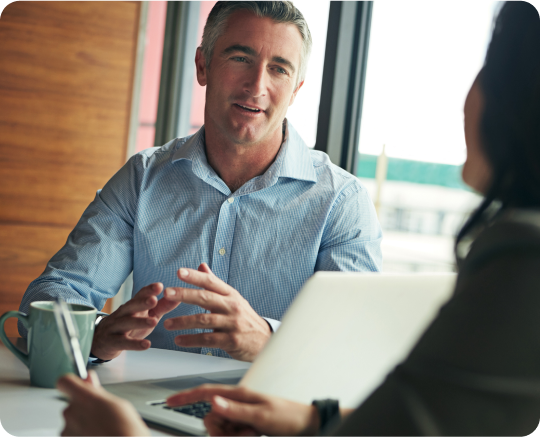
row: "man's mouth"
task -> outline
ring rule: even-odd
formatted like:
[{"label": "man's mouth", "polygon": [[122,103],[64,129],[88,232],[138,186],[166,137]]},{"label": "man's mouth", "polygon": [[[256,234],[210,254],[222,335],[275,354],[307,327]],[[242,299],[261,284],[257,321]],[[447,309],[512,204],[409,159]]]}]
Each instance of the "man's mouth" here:
[{"label": "man's mouth", "polygon": [[251,112],[256,113],[262,112],[262,110],[257,108],[251,107],[244,105],[238,104],[234,104],[237,106],[241,108]]}]

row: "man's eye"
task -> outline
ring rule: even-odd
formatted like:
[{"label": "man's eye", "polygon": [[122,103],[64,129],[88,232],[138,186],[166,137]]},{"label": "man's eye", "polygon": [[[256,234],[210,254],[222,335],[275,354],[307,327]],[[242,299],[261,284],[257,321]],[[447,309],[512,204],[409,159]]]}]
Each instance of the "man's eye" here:
[{"label": "man's eye", "polygon": [[288,74],[287,70],[283,69],[285,68],[280,67],[276,67],[276,71],[280,74]]},{"label": "man's eye", "polygon": [[247,59],[244,57],[233,57],[232,59],[238,62],[247,62]]}]

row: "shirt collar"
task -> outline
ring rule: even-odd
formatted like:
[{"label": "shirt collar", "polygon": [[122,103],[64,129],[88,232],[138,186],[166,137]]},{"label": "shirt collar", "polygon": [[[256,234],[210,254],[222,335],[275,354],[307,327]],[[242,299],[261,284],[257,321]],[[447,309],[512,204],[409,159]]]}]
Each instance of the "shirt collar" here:
[{"label": "shirt collar", "polygon": [[196,133],[187,139],[184,143],[180,145],[174,153],[172,158],[172,162],[183,160],[191,161],[192,165],[192,169],[193,173],[203,180],[207,180],[210,178],[223,182],[208,163],[205,151],[205,134],[204,125]]},{"label": "shirt collar", "polygon": [[[264,174],[252,180],[256,186],[248,187],[248,182],[239,190],[238,194],[248,194],[242,192],[257,190],[275,184],[279,177],[283,177],[314,182],[318,181],[309,149],[291,124],[285,119],[285,139],[273,163]],[[221,180],[207,162],[205,150],[204,126],[192,136],[173,153],[172,162],[184,159],[192,162],[192,169],[195,174],[205,181],[209,177]]]},{"label": "shirt collar", "polygon": [[202,160],[208,166],[204,149],[204,125],[195,134],[190,137],[188,137],[186,141],[178,146],[172,157],[172,162],[178,161],[183,159],[193,161],[198,161]]},{"label": "shirt collar", "polygon": [[315,182],[317,179],[312,160],[310,150],[298,133],[294,128],[291,123],[285,120],[286,126],[285,140],[280,151],[286,153],[279,173],[279,177],[284,177]]}]

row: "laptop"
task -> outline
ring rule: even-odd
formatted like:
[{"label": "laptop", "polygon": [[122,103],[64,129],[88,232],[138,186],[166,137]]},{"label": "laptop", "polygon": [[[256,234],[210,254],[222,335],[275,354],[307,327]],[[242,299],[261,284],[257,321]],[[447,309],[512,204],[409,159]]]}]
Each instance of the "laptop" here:
[{"label": "laptop", "polygon": [[355,408],[381,383],[394,366],[403,360],[453,292],[456,276],[452,273],[420,273],[410,274],[319,272],[308,280],[282,320],[281,326],[248,370],[236,370],[164,379],[105,385],[107,390],[132,402],[145,420],[187,433],[199,435],[206,433],[202,419],[210,407],[204,403],[173,409],[167,407],[164,400],[175,392],[205,383],[239,384],[262,393],[274,395],[309,404],[313,399],[338,398],[342,406]]}]

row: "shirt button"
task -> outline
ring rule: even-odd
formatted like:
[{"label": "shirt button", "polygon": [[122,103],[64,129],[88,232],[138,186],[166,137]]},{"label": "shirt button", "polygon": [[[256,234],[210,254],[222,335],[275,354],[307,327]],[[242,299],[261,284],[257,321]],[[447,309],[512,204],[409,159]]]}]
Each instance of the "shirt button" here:
[{"label": "shirt button", "polygon": [[206,355],[211,356],[212,356],[212,353],[211,352],[207,352]]},{"label": "shirt button", "polygon": [[228,201],[231,205],[234,201],[234,198],[232,197],[230,198],[228,198]]},{"label": "shirt button", "polygon": [[224,254],[225,256],[226,250],[223,248],[222,248],[219,250],[219,254],[223,256]]}]

